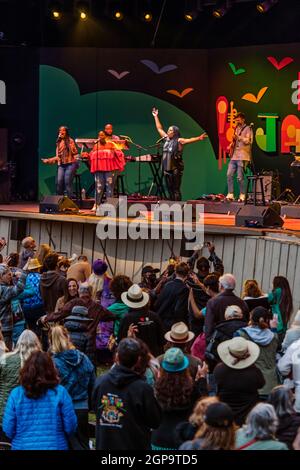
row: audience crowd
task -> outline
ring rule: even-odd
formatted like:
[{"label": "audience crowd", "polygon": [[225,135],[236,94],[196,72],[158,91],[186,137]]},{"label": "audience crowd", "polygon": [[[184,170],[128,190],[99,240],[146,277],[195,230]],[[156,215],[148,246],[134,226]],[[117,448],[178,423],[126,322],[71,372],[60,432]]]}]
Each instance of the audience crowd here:
[{"label": "audience crowd", "polygon": [[256,279],[245,280],[241,298],[236,291],[236,279],[231,273],[224,273],[222,260],[216,255],[214,244],[208,243],[209,257],[200,256],[201,250],[197,251],[185,262],[175,257],[170,259],[163,273],[149,265],[142,266],[139,285],[122,273],[110,277],[106,260],[96,260],[91,264],[84,254],[67,259],[44,244],[38,248],[33,237],[25,237],[20,253],[10,253],[0,265],[0,446],[18,450],[86,450],[92,448],[99,450],[279,450],[300,449],[300,311],[295,312],[288,280],[282,276],[275,276],[269,292],[263,293]]}]

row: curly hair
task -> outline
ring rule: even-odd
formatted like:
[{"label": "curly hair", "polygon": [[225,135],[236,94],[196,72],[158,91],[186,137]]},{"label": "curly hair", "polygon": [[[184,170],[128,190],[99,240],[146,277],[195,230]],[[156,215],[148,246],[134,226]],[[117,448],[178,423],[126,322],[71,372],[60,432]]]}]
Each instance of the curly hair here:
[{"label": "curly hair", "polygon": [[110,285],[110,289],[117,301],[121,299],[121,295],[123,292],[127,292],[130,287],[132,286],[132,282],[128,276],[122,275],[115,275],[111,281]]},{"label": "curly hair", "polygon": [[190,404],[194,388],[194,384],[189,369],[179,372],[174,372],[170,373],[161,368],[159,379],[157,379],[155,386],[155,396],[161,406],[165,410],[170,410],[184,407]]},{"label": "curly hair", "polygon": [[20,372],[20,383],[23,387],[28,398],[36,399],[44,395],[48,389],[54,388],[58,385],[60,380],[56,369],[50,355],[48,353],[40,351],[34,351],[25,362],[23,367]]},{"label": "curly hair", "polygon": [[261,290],[256,280],[247,280],[244,282],[243,289],[242,298],[250,296],[249,297],[257,298],[262,296],[263,295]]},{"label": "curly hair", "polygon": [[189,422],[193,425],[198,428],[203,424],[204,420],[204,416],[207,409],[209,405],[219,402],[219,398],[215,396],[211,396],[211,397],[207,396],[200,399],[196,404],[193,410],[193,412],[189,419]]},{"label": "curly hair", "polygon": [[209,425],[204,422],[197,432],[195,436],[196,439],[201,439],[201,448],[210,450],[214,449],[227,450],[235,450],[235,437],[236,427],[233,422],[230,427],[222,428],[217,428]]}]

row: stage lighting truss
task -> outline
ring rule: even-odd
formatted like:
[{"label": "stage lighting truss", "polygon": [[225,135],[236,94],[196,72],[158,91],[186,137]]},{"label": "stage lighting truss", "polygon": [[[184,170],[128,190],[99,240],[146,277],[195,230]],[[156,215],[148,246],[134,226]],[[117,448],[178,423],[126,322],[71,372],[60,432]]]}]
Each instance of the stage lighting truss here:
[{"label": "stage lighting truss", "polygon": [[233,4],[232,0],[227,0],[225,1],[219,2],[219,3],[216,8],[214,8],[212,13],[215,18],[219,19],[225,16],[231,8],[232,8]]},{"label": "stage lighting truss", "polygon": [[278,3],[278,0],[264,0],[266,1],[259,2],[256,6],[257,9],[259,13],[265,13],[271,9],[274,5]]}]

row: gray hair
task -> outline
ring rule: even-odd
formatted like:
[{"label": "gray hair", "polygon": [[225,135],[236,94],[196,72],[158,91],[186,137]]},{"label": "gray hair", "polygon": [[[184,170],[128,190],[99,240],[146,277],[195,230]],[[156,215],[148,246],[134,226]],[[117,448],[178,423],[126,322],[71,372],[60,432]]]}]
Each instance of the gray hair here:
[{"label": "gray hair", "polygon": [[228,273],[220,277],[219,280],[220,285],[225,289],[232,290],[234,290],[236,285],[236,280],[234,276],[232,274]]},{"label": "gray hair", "polygon": [[34,240],[33,237],[29,236],[27,237],[25,237],[22,241],[22,247],[25,248],[27,247],[29,243],[30,243]]},{"label": "gray hair", "polygon": [[16,348],[13,353],[14,354],[19,354],[21,359],[21,367],[23,367],[24,362],[29,358],[32,352],[37,351],[42,351],[42,348],[39,340],[37,336],[33,331],[26,329],[25,329],[20,336],[17,342]]},{"label": "gray hair", "polygon": [[225,316],[225,320],[228,320],[236,318],[241,318],[244,316],[240,307],[236,305],[231,305],[226,308],[224,316]]},{"label": "gray hair", "polygon": [[80,295],[80,293],[82,293],[87,292],[91,294],[92,294],[92,286],[87,282],[83,282],[81,283],[80,283],[78,291]]},{"label": "gray hair", "polygon": [[260,403],[255,406],[247,416],[246,425],[246,433],[247,437],[252,437],[260,440],[273,439],[278,425],[278,419],[274,407],[270,404]]}]

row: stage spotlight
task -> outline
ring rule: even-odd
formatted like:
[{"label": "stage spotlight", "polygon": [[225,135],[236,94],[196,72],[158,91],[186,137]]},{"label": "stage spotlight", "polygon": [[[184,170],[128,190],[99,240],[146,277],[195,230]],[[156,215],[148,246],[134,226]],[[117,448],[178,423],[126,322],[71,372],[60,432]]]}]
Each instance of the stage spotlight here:
[{"label": "stage spotlight", "polygon": [[189,22],[191,22],[195,20],[198,16],[199,11],[202,11],[203,7],[202,6],[202,0],[186,0],[184,14],[184,19]]},{"label": "stage spotlight", "polygon": [[118,20],[116,21],[120,21],[123,20],[124,16],[123,12],[121,10],[117,9],[118,10],[114,10],[113,15],[113,19]]},{"label": "stage spotlight", "polygon": [[62,17],[62,5],[58,2],[50,2],[49,7],[51,18],[54,20],[60,20]]},{"label": "stage spotlight", "polygon": [[256,7],[259,13],[265,13],[277,3],[278,3],[278,0],[266,0],[262,2],[261,2],[256,5]]},{"label": "stage spotlight", "polygon": [[147,22],[151,22],[153,18],[153,16],[151,12],[149,11],[145,11],[144,13],[143,11],[142,17],[143,21]]},{"label": "stage spotlight", "polygon": [[90,10],[90,6],[88,2],[80,1],[81,2],[77,2],[76,6],[77,12],[81,21],[86,21],[88,18]]},{"label": "stage spotlight", "polygon": [[227,0],[227,1],[220,3],[213,11],[213,16],[218,19],[222,18],[231,8],[232,6],[232,2],[231,0]]}]

